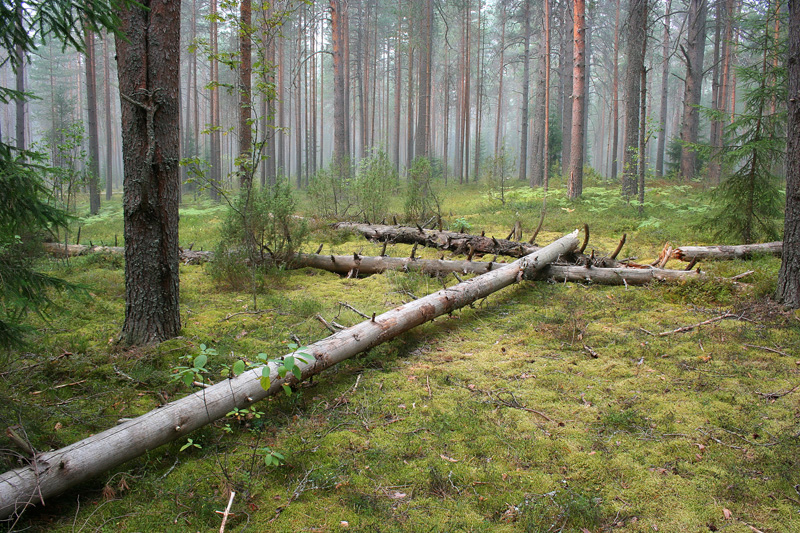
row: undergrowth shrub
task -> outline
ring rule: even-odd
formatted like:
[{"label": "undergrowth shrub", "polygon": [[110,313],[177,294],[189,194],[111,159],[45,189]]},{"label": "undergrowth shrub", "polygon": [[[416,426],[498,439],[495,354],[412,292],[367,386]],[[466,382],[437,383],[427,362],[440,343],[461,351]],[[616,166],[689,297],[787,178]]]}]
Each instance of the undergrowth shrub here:
[{"label": "undergrowth shrub", "polygon": [[441,215],[441,204],[437,190],[433,164],[429,158],[417,157],[408,172],[408,180],[405,198],[405,215],[408,220],[422,220],[434,215]]},{"label": "undergrowth shrub", "polygon": [[526,531],[593,531],[600,526],[601,518],[599,506],[600,500],[571,489],[565,489],[531,497],[527,499],[519,508],[519,521]]},{"label": "undergrowth shrub", "polygon": [[255,291],[257,273],[267,268],[284,266],[289,261],[305,242],[308,234],[307,224],[304,220],[295,216],[296,203],[287,180],[279,180],[277,184],[268,188],[243,190],[236,199],[230,202],[229,209],[221,230],[221,239],[215,251],[215,261],[209,264],[209,272],[215,280],[225,282],[233,288],[242,288],[249,285]]}]

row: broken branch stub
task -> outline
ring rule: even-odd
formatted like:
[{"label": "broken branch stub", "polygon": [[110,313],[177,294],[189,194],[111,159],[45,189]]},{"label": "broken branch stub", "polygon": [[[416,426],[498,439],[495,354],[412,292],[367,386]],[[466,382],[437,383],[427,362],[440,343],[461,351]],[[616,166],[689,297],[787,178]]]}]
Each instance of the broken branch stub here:
[{"label": "broken branch stub", "polygon": [[[235,408],[243,408],[283,390],[283,385],[293,385],[299,381],[290,372],[285,379],[278,379],[278,364],[270,363],[270,386],[266,390],[261,386],[262,368],[255,368],[166,405],[93,436],[58,450],[37,454],[29,465],[0,475],[0,518],[4,518],[58,495],[78,484],[223,417]],[[577,230],[548,246],[505,266],[401,306],[349,328],[302,349],[302,354],[294,354],[304,380],[338,363],[395,337],[423,323],[472,303],[518,281],[526,271],[537,270],[554,261],[561,255],[573,251],[578,245]]]}]

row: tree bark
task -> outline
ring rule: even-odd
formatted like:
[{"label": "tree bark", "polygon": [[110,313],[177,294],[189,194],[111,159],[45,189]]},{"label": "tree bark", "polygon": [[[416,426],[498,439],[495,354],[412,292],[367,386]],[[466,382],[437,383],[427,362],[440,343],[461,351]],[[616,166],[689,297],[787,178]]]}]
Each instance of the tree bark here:
[{"label": "tree bark", "polygon": [[106,152],[105,157],[106,163],[105,176],[106,182],[105,195],[106,201],[111,200],[113,191],[113,141],[111,93],[110,66],[110,58],[108,50],[108,41],[111,34],[107,34],[103,41],[104,71],[104,95],[105,119],[105,144]]},{"label": "tree bark", "polygon": [[252,143],[251,109],[252,105],[252,44],[251,40],[252,28],[252,17],[251,0],[241,0],[240,7],[239,51],[240,57],[239,76],[239,183],[241,188],[248,188],[252,186],[254,170],[253,166],[252,153],[253,148]]},{"label": "tree bark", "polygon": [[702,90],[703,66],[705,43],[707,0],[690,0],[688,16],[686,46],[683,53],[686,65],[686,71],[684,95],[683,122],[681,134],[682,145],[680,167],[681,175],[684,180],[689,180],[693,178],[697,169],[697,153],[693,145],[698,142],[699,118],[699,107]]},{"label": "tree bark", "polygon": [[[18,150],[24,150],[27,148],[26,137],[26,125],[25,121],[26,101],[25,97],[20,96],[15,99],[15,110],[16,114],[15,135],[16,133],[15,145]],[[15,88],[17,92],[21,94],[25,92],[25,66],[26,58],[22,46],[18,44],[14,52],[16,56],[15,79],[16,84]],[[17,31],[21,33],[28,32],[23,26],[23,9],[22,0],[16,0],[16,9],[17,17],[16,21]]]},{"label": "tree bark", "polygon": [[430,130],[432,63],[432,52],[433,42],[432,38],[433,10],[433,2],[426,0],[417,2],[416,10],[420,11],[417,15],[420,19],[418,39],[419,47],[419,64],[417,104],[417,123],[415,131],[415,140],[414,153],[416,157],[428,157],[430,148]]},{"label": "tree bark", "polygon": [[[61,449],[37,455],[33,464],[0,475],[0,517],[4,518],[57,495],[80,483],[189,433],[224,416],[235,408],[245,408],[262,399],[280,393],[284,385],[295,385],[299,381],[290,371],[284,379],[279,378],[276,363],[269,363],[270,384],[267,390],[261,386],[262,368],[251,369],[240,375],[202,390],[105,431]],[[437,317],[463,307],[519,281],[526,275],[531,276],[561,255],[574,250],[578,244],[576,231],[544,248],[509,265],[403,305],[301,349],[308,362],[296,359],[303,380]]]},{"label": "tree bark", "polygon": [[210,163],[209,192],[211,199],[216,201],[220,200],[219,191],[223,184],[221,158],[221,146],[219,89],[216,85],[219,81],[218,41],[217,20],[217,0],[210,0],[211,19],[210,26],[210,45],[211,49],[210,70],[210,131]]},{"label": "tree bark", "polygon": [[343,28],[347,14],[347,0],[330,0],[331,21],[334,88],[334,124],[333,157],[334,171],[341,182],[349,176],[349,159],[345,110],[346,106],[346,95],[345,86],[347,82],[346,75],[344,50],[346,35]]},{"label": "tree bark", "polygon": [[572,124],[569,177],[568,182],[568,198],[573,199],[579,198],[582,193],[582,186],[584,155],[584,126],[585,72],[586,68],[585,59],[585,0],[574,0],[573,5],[573,41],[573,73],[572,106]]},{"label": "tree bark", "polygon": [[125,36],[117,39],[119,85],[122,104],[124,173],[124,216],[126,300],[126,313],[122,334],[126,344],[142,344],[160,341],[177,336],[180,330],[178,253],[179,143],[179,108],[178,95],[180,55],[179,37],[180,17],[180,2],[172,0],[152,0],[120,9],[121,29]]},{"label": "tree bark", "polygon": [[645,125],[640,122],[641,76],[644,65],[644,55],[643,42],[646,38],[647,8],[647,0],[631,0],[628,22],[628,59],[625,76],[626,111],[625,126],[625,139],[623,159],[623,175],[622,192],[624,196],[629,197],[637,193],[637,177],[638,161],[644,154],[639,154],[639,129]]},{"label": "tree bark", "polygon": [[614,38],[612,89],[612,121],[613,127],[611,143],[611,180],[616,181],[618,176],[619,126],[619,35],[620,31],[619,27],[620,11],[620,0],[617,0],[616,5],[615,17]]},{"label": "tree bark", "polygon": [[662,39],[662,63],[659,126],[658,138],[656,152],[656,160],[655,175],[657,179],[663,176],[664,164],[664,158],[666,147],[666,136],[668,101],[669,73],[670,51],[669,53],[670,41],[670,28],[671,6],[672,0],[667,0],[664,18],[664,29]]},{"label": "tree bark", "polygon": [[100,159],[97,108],[97,89],[96,66],[94,40],[94,32],[87,26],[85,30],[85,67],[87,94],[87,120],[89,143],[89,178],[88,183],[90,206],[90,214],[95,215],[99,212],[100,206],[99,175],[99,165]]},{"label": "tree bark", "polygon": [[789,1],[789,22],[788,26],[789,40],[788,67],[788,119],[786,177],[786,203],[783,247],[785,251],[779,273],[776,298],[780,302],[792,308],[800,308],[800,99],[800,7],[795,1]]}]

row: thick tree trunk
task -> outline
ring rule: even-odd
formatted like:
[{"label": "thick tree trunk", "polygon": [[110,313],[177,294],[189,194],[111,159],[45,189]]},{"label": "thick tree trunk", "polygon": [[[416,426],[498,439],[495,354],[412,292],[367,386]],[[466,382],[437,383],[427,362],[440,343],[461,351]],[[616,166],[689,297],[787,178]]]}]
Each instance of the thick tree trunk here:
[{"label": "thick tree trunk", "polygon": [[680,166],[681,176],[686,180],[692,179],[697,169],[697,154],[694,145],[698,142],[699,124],[699,106],[702,93],[702,84],[705,43],[707,0],[690,0],[689,5],[686,46],[683,50],[686,67],[684,98],[683,121],[681,135],[682,146]]},{"label": "thick tree trunk", "polygon": [[179,138],[178,99],[180,48],[179,43],[180,1],[154,0],[142,3],[149,9],[134,5],[119,11],[124,38],[117,38],[119,84],[122,107],[124,172],[124,216],[126,300],[126,315],[122,333],[126,344],[142,344],[164,340],[178,335],[180,330],[178,252]]},{"label": "thick tree trunk", "polygon": [[97,89],[96,66],[94,39],[94,32],[86,26],[85,36],[86,58],[85,69],[87,93],[87,132],[89,139],[89,175],[88,184],[90,204],[90,214],[95,215],[99,212],[100,206],[99,175],[100,162],[97,108]]},{"label": "thick tree trunk", "polygon": [[628,60],[625,76],[626,109],[625,128],[625,139],[623,159],[623,169],[622,192],[625,197],[631,197],[637,193],[637,177],[638,161],[644,154],[639,154],[639,130],[646,125],[640,122],[641,74],[644,67],[644,54],[643,43],[646,38],[647,8],[647,0],[631,0],[628,22]]},{"label": "thick tree trunk", "polygon": [[571,150],[572,144],[571,140],[573,119],[572,115],[574,106],[572,101],[574,85],[573,75],[574,61],[574,20],[572,16],[571,1],[564,2],[562,28],[563,34],[561,55],[559,68],[562,81],[563,92],[561,104],[562,108],[562,121],[561,128],[562,132],[561,163],[562,173],[568,173],[571,158]]},{"label": "thick tree trunk", "polygon": [[433,2],[426,0],[417,3],[416,9],[420,11],[417,15],[420,19],[418,39],[419,46],[419,65],[417,103],[417,123],[415,131],[415,140],[414,153],[416,157],[428,157],[430,148],[430,118],[431,106],[432,54],[433,42],[432,38],[433,10]]},{"label": "thick tree trunk", "polygon": [[[262,369],[251,369],[236,377],[209,387],[103,432],[58,450],[37,455],[33,464],[0,475],[0,517],[4,518],[51,498],[78,484],[214,421],[222,417],[235,408],[245,408],[266,397],[281,392],[284,384],[293,385],[299,381],[290,372],[285,379],[279,379],[276,364],[270,363],[270,388],[264,389],[261,385]],[[296,359],[304,380],[340,362],[385,342],[417,326],[472,303],[535,273],[560,256],[575,249],[578,244],[577,231],[538,251],[506,266],[406,304],[303,348],[307,362]]]},{"label": "thick tree trunk", "polygon": [[800,6],[795,2],[789,2],[789,22],[788,26],[789,40],[788,69],[788,119],[786,177],[786,204],[783,247],[785,252],[779,274],[776,296],[778,301],[792,308],[800,308]]},{"label": "thick tree trunk", "polygon": [[568,186],[568,198],[573,199],[580,197],[582,193],[582,185],[584,157],[584,99],[586,63],[585,56],[586,47],[585,34],[585,0],[574,0],[573,5],[574,28],[573,35],[573,45],[574,53],[573,57],[572,126]]}]

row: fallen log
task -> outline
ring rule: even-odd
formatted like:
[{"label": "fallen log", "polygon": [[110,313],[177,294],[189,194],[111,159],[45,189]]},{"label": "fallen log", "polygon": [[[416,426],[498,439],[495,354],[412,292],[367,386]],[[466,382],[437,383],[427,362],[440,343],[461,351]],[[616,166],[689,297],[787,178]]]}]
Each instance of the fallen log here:
[{"label": "fallen log", "polygon": [[[46,252],[56,257],[72,257],[85,255],[93,253],[124,254],[124,247],[92,246],[73,244],[65,245],[61,243],[46,242],[41,244]],[[210,251],[196,251],[180,248],[180,260],[186,264],[198,264],[213,260],[215,254]]]},{"label": "fallen log", "polygon": [[671,258],[689,262],[703,260],[721,260],[748,259],[755,255],[771,255],[781,257],[782,253],[782,241],[744,245],[718,246],[685,246],[677,248],[672,251]]},{"label": "fallen log", "polygon": [[360,233],[369,240],[379,242],[389,242],[403,244],[413,244],[445,250],[458,254],[478,257],[488,254],[503,255],[511,257],[521,257],[536,251],[539,247],[523,242],[513,241],[480,235],[474,235],[448,231],[427,230],[420,227],[399,226],[345,222],[340,222],[333,226],[338,229],[348,229]]},{"label": "fallen log", "polygon": [[266,389],[261,386],[262,368],[252,368],[235,377],[211,386],[98,434],[58,450],[36,454],[29,465],[0,475],[0,519],[23,512],[28,507],[41,503],[94,476],[185,435],[224,416],[235,408],[243,408],[282,390],[284,385],[293,385],[361,352],[387,341],[419,325],[485,297],[530,275],[561,256],[574,250],[578,245],[577,230],[548,246],[503,267],[393,309],[301,349],[303,355],[294,352],[283,357],[294,356],[300,372],[299,380],[290,371],[282,380],[278,375],[278,363],[269,363],[270,386]]},{"label": "fallen log", "polygon": [[[507,265],[508,263],[455,260],[436,260],[348,255],[338,255],[298,254],[292,261],[292,268],[315,268],[353,277],[377,274],[390,270],[425,273],[429,275],[460,274],[484,274]],[[607,285],[644,285],[653,281],[666,281],[671,282],[688,279],[704,279],[707,275],[699,271],[674,270],[653,268],[604,268],[567,265],[550,264],[525,279],[539,280],[552,279],[559,281],[586,282]]]}]

